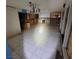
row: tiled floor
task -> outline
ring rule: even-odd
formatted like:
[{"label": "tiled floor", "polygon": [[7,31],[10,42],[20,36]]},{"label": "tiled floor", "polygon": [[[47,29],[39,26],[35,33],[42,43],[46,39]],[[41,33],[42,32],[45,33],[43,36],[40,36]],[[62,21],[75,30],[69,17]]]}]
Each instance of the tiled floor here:
[{"label": "tiled floor", "polygon": [[12,57],[12,59],[23,59],[23,42],[22,35],[18,35],[18,36],[11,38],[8,40],[11,51]]},{"label": "tiled floor", "polygon": [[23,52],[24,50],[24,54],[26,58],[27,59],[55,59],[56,50],[58,46],[59,38],[59,33],[57,29],[56,28],[52,28],[50,27],[46,24],[38,24],[36,27],[32,28],[29,30],[25,32],[24,31],[23,37],[24,41],[23,39],[24,44],[23,42],[23,50],[24,48]]},{"label": "tiled floor", "polygon": [[19,36],[10,40],[9,39],[10,45],[10,46],[12,49],[12,53],[13,59],[55,59],[56,51],[58,47],[59,41],[59,34],[60,36],[59,31],[57,27],[53,27],[52,25],[52,27],[46,24],[40,24],[36,25],[35,27],[33,27],[30,29],[26,31],[25,30],[22,36]]}]

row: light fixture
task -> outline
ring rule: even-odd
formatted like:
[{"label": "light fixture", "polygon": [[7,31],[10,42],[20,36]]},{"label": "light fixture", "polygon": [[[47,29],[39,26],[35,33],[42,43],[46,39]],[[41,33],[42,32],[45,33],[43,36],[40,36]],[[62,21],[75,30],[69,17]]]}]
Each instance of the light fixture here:
[{"label": "light fixture", "polygon": [[29,2],[29,6],[31,7],[32,6],[32,2]]},{"label": "light fixture", "polygon": [[40,11],[40,10],[37,5],[36,3],[29,2],[29,9],[30,7],[29,11],[35,13],[39,13]]}]

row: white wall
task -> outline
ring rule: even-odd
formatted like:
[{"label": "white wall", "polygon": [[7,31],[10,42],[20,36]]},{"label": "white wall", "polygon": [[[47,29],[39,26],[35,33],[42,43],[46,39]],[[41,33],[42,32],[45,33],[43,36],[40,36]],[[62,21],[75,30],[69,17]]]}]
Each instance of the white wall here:
[{"label": "white wall", "polygon": [[50,17],[50,12],[43,10],[39,13],[39,17],[41,18],[42,17]]},{"label": "white wall", "polygon": [[19,20],[18,14],[18,10],[10,7],[7,7],[6,10],[6,28],[7,36],[10,35],[12,36],[13,35],[17,34],[21,32]]}]

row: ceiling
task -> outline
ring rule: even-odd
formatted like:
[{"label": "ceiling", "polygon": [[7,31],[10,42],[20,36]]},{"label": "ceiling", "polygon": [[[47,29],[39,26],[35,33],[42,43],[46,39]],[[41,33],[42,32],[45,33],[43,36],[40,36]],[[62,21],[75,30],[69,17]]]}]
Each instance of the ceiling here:
[{"label": "ceiling", "polygon": [[6,0],[6,4],[10,6],[12,6],[23,9],[28,9],[28,2],[30,2],[30,1],[37,4],[37,6],[41,9],[41,13],[43,11],[56,11],[61,10],[62,7],[65,1],[66,0]]}]

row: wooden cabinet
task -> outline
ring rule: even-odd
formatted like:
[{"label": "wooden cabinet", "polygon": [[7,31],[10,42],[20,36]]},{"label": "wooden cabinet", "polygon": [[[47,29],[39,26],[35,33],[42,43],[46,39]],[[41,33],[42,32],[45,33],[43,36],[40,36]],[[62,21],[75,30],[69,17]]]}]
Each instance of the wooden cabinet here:
[{"label": "wooden cabinet", "polygon": [[60,17],[61,13],[59,12],[51,12],[50,15],[50,24],[57,25],[61,24],[60,23],[60,21],[61,15]]},{"label": "wooden cabinet", "polygon": [[37,23],[38,22],[39,14],[35,14],[31,12],[32,13],[27,13],[27,16],[25,17],[24,26],[25,30],[27,27],[27,23],[31,23],[30,24],[31,27],[32,25]]}]

